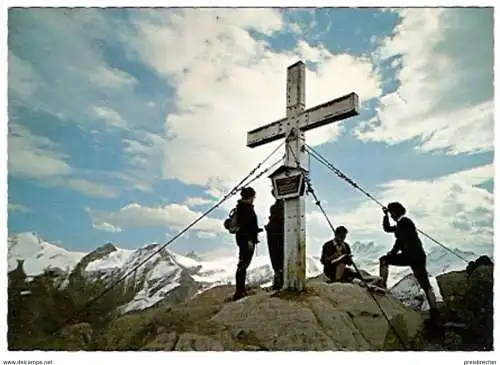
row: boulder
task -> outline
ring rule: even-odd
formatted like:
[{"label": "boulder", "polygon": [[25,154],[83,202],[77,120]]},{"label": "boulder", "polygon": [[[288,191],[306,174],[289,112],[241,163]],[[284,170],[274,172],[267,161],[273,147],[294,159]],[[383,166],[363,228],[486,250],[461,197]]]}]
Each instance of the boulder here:
[{"label": "boulder", "polygon": [[465,298],[465,303],[467,311],[470,315],[467,316],[467,324],[470,330],[469,335],[468,342],[477,345],[483,349],[487,349],[491,350],[493,347],[493,317],[494,313],[493,294],[493,277],[494,273],[493,266],[478,266],[472,271],[468,279],[467,291]]},{"label": "boulder", "polygon": [[89,350],[92,344],[93,330],[89,323],[79,323],[63,328],[58,338],[55,342],[55,347],[60,350],[70,351],[73,350]]},{"label": "boulder", "polygon": [[487,256],[481,256],[476,260],[469,263],[466,270],[446,273],[437,277],[438,282],[446,307],[447,312],[446,314],[450,320],[456,320],[462,322],[465,327],[462,337],[462,349],[479,350],[491,350],[493,347],[493,299],[494,269],[493,264]]},{"label": "boulder", "polygon": [[468,274],[464,271],[452,271],[436,277],[442,298],[448,313],[447,316],[454,319],[461,320],[466,320],[467,315],[466,310],[465,297],[467,292],[468,282]]},{"label": "boulder", "polygon": [[[235,302],[230,299],[234,291],[232,286],[216,287],[200,294],[181,305],[165,308],[158,308],[151,311],[147,319],[144,314],[126,315],[111,323],[102,337],[108,339],[105,349],[132,349],[152,351],[244,351],[265,350],[270,351],[385,350],[411,348],[423,325],[423,318],[419,313],[402,305],[398,300],[388,296],[374,295],[388,319],[386,319],[366,289],[349,283],[327,283],[311,280],[305,293],[296,294],[255,289],[252,294]],[[133,323],[125,334],[122,330],[127,322]],[[116,339],[111,341],[111,335]]]},{"label": "boulder", "polygon": [[[317,282],[309,284],[308,292],[296,295],[261,293],[224,306],[210,321],[229,327],[251,333],[262,348],[274,351],[376,350],[391,349],[403,349],[410,344],[420,331],[423,321],[419,313],[405,307],[395,299],[389,296],[375,296],[397,333],[394,334],[386,319],[366,289],[349,283],[337,283],[329,284]],[[404,343],[400,344],[399,337]]]}]

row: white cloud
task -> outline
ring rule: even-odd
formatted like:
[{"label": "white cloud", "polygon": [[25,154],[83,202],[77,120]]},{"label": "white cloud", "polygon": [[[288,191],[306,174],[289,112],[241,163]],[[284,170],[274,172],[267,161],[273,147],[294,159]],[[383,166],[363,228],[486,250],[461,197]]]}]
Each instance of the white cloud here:
[{"label": "white cloud", "polygon": [[19,204],[16,204],[8,203],[8,211],[23,213],[27,213],[31,212],[31,209]]},{"label": "white cloud", "polygon": [[[431,180],[401,180],[391,181],[380,186],[381,190],[375,197],[384,204],[394,201],[399,201],[406,207],[408,216],[414,220],[418,228],[446,246],[453,248],[458,247],[473,249],[477,247],[491,246],[493,242],[493,194],[476,186],[493,179],[493,165],[491,164],[444,176]],[[372,240],[389,246],[393,244],[393,236],[382,232],[382,210],[377,204],[360,196],[360,203],[356,208],[345,211],[341,209],[328,210],[329,217],[334,225],[345,225],[350,231],[349,236],[351,240]],[[317,250],[321,242],[325,241],[331,234],[325,219],[319,211],[314,211],[308,215],[308,231],[312,235],[309,239]],[[436,244],[422,237],[426,247],[431,248]]]},{"label": "white cloud", "polygon": [[[247,131],[281,118],[285,115],[286,68],[303,57],[305,61],[322,59],[315,72],[307,71],[306,86],[307,108],[354,91],[358,93],[361,103],[381,95],[380,80],[369,60],[345,54],[333,55],[321,46],[313,47],[302,41],[294,51],[273,52],[266,43],[251,37],[247,30],[251,28],[265,33],[281,31],[283,26],[279,13],[271,9],[247,10],[208,10],[190,9],[184,11],[164,13],[163,23],[148,21],[142,16],[137,21],[139,36],[130,40],[144,61],[176,85],[176,110],[167,116],[162,168],[164,178],[175,178],[189,184],[208,185],[210,191],[228,191],[240,179],[261,161],[279,142],[251,150],[245,147]],[[308,144],[315,145],[334,140],[340,132],[341,122],[307,133]],[[262,186],[267,203],[257,207],[263,217],[267,215],[268,203],[272,202],[268,193],[271,184],[265,178],[255,186]],[[284,149],[275,156],[281,158]]]},{"label": "white cloud", "polygon": [[72,189],[83,193],[90,196],[109,198],[113,198],[118,196],[117,192],[113,189],[100,184],[93,183],[86,180],[80,179],[71,179],[63,183],[65,186]]},{"label": "white cloud", "polygon": [[184,204],[190,207],[200,206],[201,205],[214,204],[214,201],[212,200],[207,199],[198,197],[189,197],[185,200]]},{"label": "white cloud", "polygon": [[162,163],[164,156],[164,145],[169,142],[161,135],[138,130],[134,130],[133,133],[135,138],[131,139],[123,139],[124,146],[123,151],[128,156],[127,159],[137,180],[135,184],[138,190],[148,189],[152,180],[163,176],[162,171]]},{"label": "white cloud", "polygon": [[[41,111],[75,124],[84,131],[101,130],[114,133],[113,128],[151,128],[151,120],[161,123],[155,108],[148,107],[140,95],[136,94],[137,79],[124,71],[109,65],[102,46],[102,42],[118,45],[126,23],[110,15],[109,9],[14,9],[9,12],[10,23],[25,24],[9,34],[9,91],[9,105],[20,105],[24,108]],[[51,43],[50,52],[47,52],[46,41]]]},{"label": "white cloud", "polygon": [[330,52],[325,48],[321,45],[318,47],[313,47],[309,45],[310,44],[303,40],[298,40],[296,48],[299,55],[304,59],[310,60],[312,62],[319,62],[328,60],[331,56]]},{"label": "white cloud", "polygon": [[397,80],[400,84],[397,90],[382,97],[375,117],[357,129],[357,136],[363,140],[381,141],[392,144],[414,139],[418,145],[416,149],[423,152],[442,152],[452,155],[463,153],[469,154],[493,150],[493,46],[492,9],[433,9],[405,9],[400,11],[401,21],[394,31],[393,37],[386,39],[379,50],[378,59],[389,60],[393,57],[399,57],[399,61],[392,61],[395,67],[402,67],[397,73]]},{"label": "white cloud", "polygon": [[8,169],[9,173],[15,176],[42,179],[53,176],[66,175],[71,173],[71,168],[64,160],[68,157],[54,150],[56,145],[52,141],[45,137],[34,135],[26,128],[18,124],[9,122],[8,149]]},{"label": "white cloud", "polygon": [[98,86],[102,87],[115,88],[131,87],[137,83],[136,79],[130,75],[120,70],[113,68],[108,67],[101,65],[93,72],[89,74],[89,80]]},{"label": "white cloud", "polygon": [[31,97],[38,87],[40,80],[38,75],[29,63],[21,59],[9,50],[8,55],[8,85],[9,91],[14,93],[22,100],[27,100]]},{"label": "white cloud", "polygon": [[198,232],[197,234],[198,238],[203,239],[211,239],[217,237],[217,234],[214,232]]},{"label": "white cloud", "polygon": [[[86,209],[92,220],[95,226],[103,227],[104,225],[107,227],[112,226],[116,228],[147,227],[163,227],[171,229],[182,229],[201,216],[201,213],[190,210],[187,206],[177,204],[173,204],[151,207],[143,206],[137,203],[132,203],[123,207],[117,212],[105,212]],[[191,229],[206,232],[223,232],[222,222],[220,220],[208,217],[204,217]]]},{"label": "white cloud", "polygon": [[68,188],[85,194],[91,196],[110,198],[118,196],[117,192],[111,187],[102,185],[79,178],[73,178],[75,172],[67,162],[68,156],[56,150],[57,146],[53,141],[48,138],[33,134],[30,130],[23,126],[13,122],[9,122],[8,149],[8,173],[13,176],[37,180],[49,186],[56,186]]},{"label": "white cloud", "polygon": [[151,192],[152,190],[151,183],[151,179],[147,179],[143,176],[139,176],[130,174],[126,174],[121,172],[110,172],[108,176],[119,179],[126,182],[124,189],[127,190],[135,190],[143,192]]},{"label": "white cloud", "polygon": [[126,122],[122,118],[119,113],[111,108],[107,107],[93,106],[93,110],[96,116],[102,119],[107,122],[110,126],[120,128],[127,128]]},{"label": "white cloud", "polygon": [[98,223],[94,223],[93,226],[95,229],[107,232],[121,232],[121,228],[117,227],[105,222],[100,222]]}]

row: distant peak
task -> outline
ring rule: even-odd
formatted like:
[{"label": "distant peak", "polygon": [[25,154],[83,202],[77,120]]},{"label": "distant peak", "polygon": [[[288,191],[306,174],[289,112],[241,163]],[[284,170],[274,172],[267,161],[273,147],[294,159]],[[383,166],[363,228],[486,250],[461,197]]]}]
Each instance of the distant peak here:
[{"label": "distant peak", "polygon": [[201,257],[193,250],[191,251],[187,254],[184,256],[190,258],[197,261],[201,261]]},{"label": "distant peak", "polygon": [[99,247],[88,254],[84,257],[78,265],[79,267],[84,268],[91,262],[98,260],[108,255],[113,252],[117,251],[117,248],[112,244],[108,242],[104,245]]},{"label": "distant peak", "polygon": [[159,244],[154,242],[152,243],[147,244],[140,249],[142,250],[147,250],[145,251],[155,249],[159,247]]},{"label": "distant peak", "polygon": [[117,249],[116,246],[109,242],[104,245],[99,247],[95,250],[92,252],[99,253],[105,253],[105,254],[113,252],[118,250]]}]

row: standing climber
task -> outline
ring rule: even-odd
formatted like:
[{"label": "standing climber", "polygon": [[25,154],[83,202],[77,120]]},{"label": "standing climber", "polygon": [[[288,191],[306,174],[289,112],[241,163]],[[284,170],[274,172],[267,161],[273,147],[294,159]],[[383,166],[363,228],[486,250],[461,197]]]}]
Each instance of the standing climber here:
[{"label": "standing climber", "polygon": [[239,299],[246,295],[246,289],[245,285],[246,281],[246,273],[254,254],[255,246],[258,242],[258,233],[262,231],[258,226],[257,217],[255,212],[253,203],[256,196],[255,190],[250,187],[246,187],[241,190],[241,198],[238,202],[236,207],[237,223],[239,228],[236,234],[236,242],[239,249],[239,256],[236,273],[236,289],[233,297],[234,301]]},{"label": "standing climber", "polygon": [[[405,216],[406,210],[403,205],[398,202],[391,202],[388,206],[383,208],[383,228],[385,232],[394,233],[396,240],[393,247],[390,252],[380,258],[380,275],[382,279],[382,285],[387,288],[388,269],[389,265],[398,266],[410,266],[416,279],[421,287],[424,291],[429,302],[431,319],[436,323],[439,319],[436,298],[430,283],[426,267],[426,255],[424,250],[415,225],[411,219]],[[397,222],[396,226],[391,226],[389,221],[388,212],[392,219]]]},{"label": "standing climber", "polygon": [[284,250],[284,201],[281,199],[277,199],[273,189],[272,194],[275,199],[275,203],[270,208],[270,212],[268,224],[265,227],[267,235],[267,243],[272,267],[274,272],[274,276],[272,289],[277,290],[281,289],[283,285]]},{"label": "standing climber", "polygon": [[351,254],[351,250],[349,244],[345,241],[348,231],[344,226],[340,226],[335,229],[335,236],[333,240],[328,241],[323,245],[321,258],[320,261],[324,268],[324,273],[330,280],[330,282],[348,282],[357,277],[356,273],[345,266],[348,265],[352,265]]}]

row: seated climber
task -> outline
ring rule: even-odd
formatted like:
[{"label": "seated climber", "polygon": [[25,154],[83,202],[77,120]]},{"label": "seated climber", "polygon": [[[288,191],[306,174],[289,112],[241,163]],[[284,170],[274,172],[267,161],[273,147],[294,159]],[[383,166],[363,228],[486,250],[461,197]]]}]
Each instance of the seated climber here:
[{"label": "seated climber", "polygon": [[349,245],[345,241],[348,231],[344,226],[338,226],[335,231],[335,239],[328,241],[323,245],[321,258],[320,261],[324,267],[324,274],[329,278],[330,282],[350,282],[357,277],[356,273],[345,265],[352,265],[351,254],[351,250]]}]

